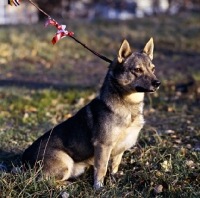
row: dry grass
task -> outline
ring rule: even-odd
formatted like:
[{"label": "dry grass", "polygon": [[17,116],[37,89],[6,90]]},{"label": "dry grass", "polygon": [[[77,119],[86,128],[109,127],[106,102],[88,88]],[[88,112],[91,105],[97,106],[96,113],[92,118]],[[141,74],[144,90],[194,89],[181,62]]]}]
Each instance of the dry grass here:
[{"label": "dry grass", "polygon": [[6,166],[8,170],[0,172],[0,197],[59,197],[65,191],[72,197],[200,197],[200,191],[200,114],[199,110],[200,100],[199,82],[200,76],[199,58],[200,52],[199,36],[200,36],[199,14],[186,13],[175,17],[168,17],[164,16],[152,18],[138,19],[131,21],[105,21],[83,22],[67,23],[68,29],[75,32],[75,36],[99,52],[113,59],[123,38],[127,38],[133,47],[134,51],[142,48],[144,44],[152,35],[155,39],[155,55],[154,62],[156,66],[157,75],[162,81],[161,89],[156,94],[146,95],[145,102],[145,113],[146,125],[142,131],[137,144],[124,155],[118,174],[113,177],[107,172],[105,188],[99,191],[92,190],[93,178],[93,169],[88,170],[84,175],[72,181],[66,186],[60,186],[53,180],[36,180],[37,172],[33,170],[19,173],[17,167],[21,166],[20,156],[25,148],[39,136],[51,127],[72,115],[96,95],[107,69],[107,64],[91,54],[69,38],[65,38],[54,46],[49,43],[55,32],[54,28],[43,29],[42,24],[31,26],[17,26],[1,27],[0,32],[0,64],[0,81],[1,85],[0,92],[0,163]]}]

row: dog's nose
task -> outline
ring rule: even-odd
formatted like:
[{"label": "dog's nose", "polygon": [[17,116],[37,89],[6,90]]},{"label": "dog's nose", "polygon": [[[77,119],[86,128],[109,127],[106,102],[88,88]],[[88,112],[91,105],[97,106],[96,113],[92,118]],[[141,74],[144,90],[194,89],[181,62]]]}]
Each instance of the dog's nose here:
[{"label": "dog's nose", "polygon": [[158,80],[154,80],[152,83],[153,86],[156,87],[156,88],[160,86],[161,82]]}]

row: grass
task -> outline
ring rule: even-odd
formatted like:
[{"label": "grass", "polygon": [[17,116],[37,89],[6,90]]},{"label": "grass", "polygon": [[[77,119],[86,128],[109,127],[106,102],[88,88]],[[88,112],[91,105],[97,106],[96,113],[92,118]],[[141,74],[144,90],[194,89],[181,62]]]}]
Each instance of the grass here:
[{"label": "grass", "polygon": [[0,164],[7,166],[8,171],[0,171],[0,197],[59,197],[63,192],[67,192],[70,197],[200,197],[200,114],[199,110],[200,100],[199,82],[200,76],[199,58],[200,52],[199,38],[200,34],[199,13],[183,13],[175,17],[165,16],[137,19],[130,21],[103,21],[83,22],[67,22],[67,29],[75,32],[75,36],[86,44],[100,53],[113,59],[123,38],[127,38],[134,51],[141,49],[150,37],[154,36],[155,46],[154,62],[158,78],[162,81],[161,89],[155,94],[146,95],[144,112],[146,123],[135,146],[125,153],[119,171],[115,176],[111,176],[109,170],[105,179],[105,188],[97,192],[92,188],[93,182],[93,170],[89,169],[80,177],[63,186],[58,185],[54,179],[36,181],[37,172],[33,170],[22,172],[18,171],[21,164],[21,154],[33,141],[50,128],[71,116],[79,109],[90,101],[96,95],[105,75],[107,64],[93,55],[69,38],[65,38],[52,47],[50,42],[56,30],[52,27],[43,29],[43,23],[30,26],[2,26],[0,30],[0,66]]}]

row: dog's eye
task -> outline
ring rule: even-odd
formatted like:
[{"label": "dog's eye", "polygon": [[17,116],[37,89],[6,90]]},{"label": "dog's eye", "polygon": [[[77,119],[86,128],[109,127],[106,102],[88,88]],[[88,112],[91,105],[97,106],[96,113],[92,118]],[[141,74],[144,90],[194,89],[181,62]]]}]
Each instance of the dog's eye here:
[{"label": "dog's eye", "polygon": [[142,71],[143,70],[139,68],[135,68],[134,71],[138,73],[141,73]]}]

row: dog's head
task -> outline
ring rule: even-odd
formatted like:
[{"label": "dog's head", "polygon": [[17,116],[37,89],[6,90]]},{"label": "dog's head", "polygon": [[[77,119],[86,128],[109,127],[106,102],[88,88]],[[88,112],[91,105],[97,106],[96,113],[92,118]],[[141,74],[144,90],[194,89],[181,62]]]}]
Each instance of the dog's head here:
[{"label": "dog's head", "polygon": [[153,54],[153,47],[154,49],[153,39],[151,38],[147,43],[142,51],[133,53],[132,52],[130,48],[129,44],[127,40],[124,40],[120,48],[118,53],[118,57],[113,62],[110,67],[110,73],[112,76],[123,89],[129,93],[136,92],[155,92],[159,87],[161,83],[160,82],[156,77],[154,73],[155,71],[155,67],[153,63],[152,64]]}]

